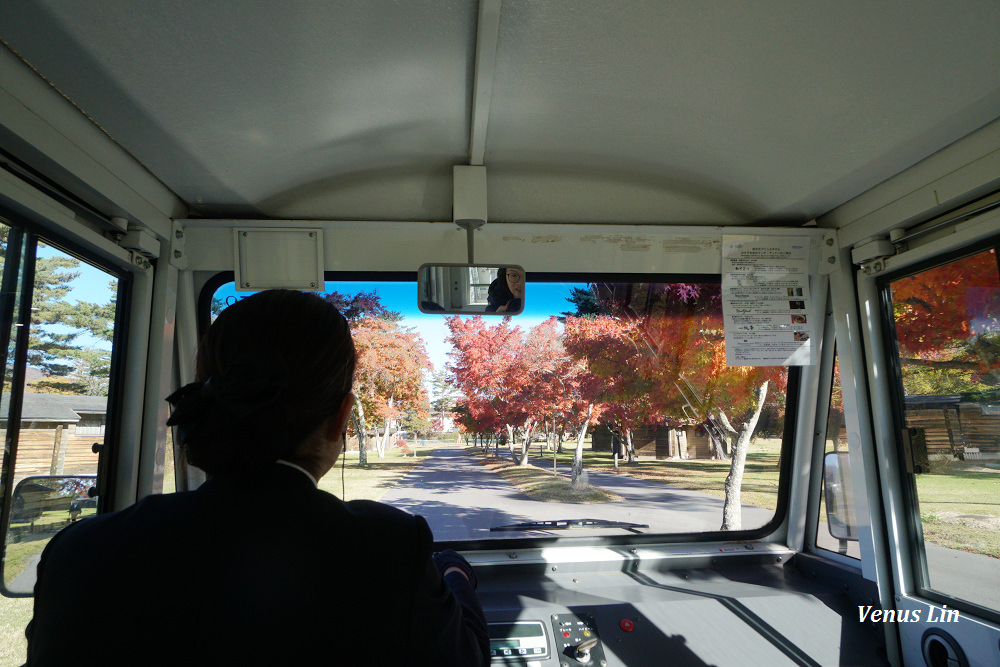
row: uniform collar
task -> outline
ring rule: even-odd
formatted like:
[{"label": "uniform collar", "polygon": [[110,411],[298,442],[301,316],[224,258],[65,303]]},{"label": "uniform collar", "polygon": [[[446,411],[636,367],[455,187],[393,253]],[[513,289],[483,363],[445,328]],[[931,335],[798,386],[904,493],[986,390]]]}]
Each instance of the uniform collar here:
[{"label": "uniform collar", "polygon": [[307,470],[296,464],[289,461],[279,459],[275,463],[292,468],[299,471],[308,478],[314,487],[318,489],[318,480],[314,477]]}]

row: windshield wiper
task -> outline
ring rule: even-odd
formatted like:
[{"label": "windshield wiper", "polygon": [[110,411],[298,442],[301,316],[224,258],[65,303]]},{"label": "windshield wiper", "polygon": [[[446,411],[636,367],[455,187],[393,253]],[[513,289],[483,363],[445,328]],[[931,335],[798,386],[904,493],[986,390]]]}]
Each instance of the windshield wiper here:
[{"label": "windshield wiper", "polygon": [[585,528],[599,529],[604,528],[619,528],[636,533],[641,533],[640,529],[648,529],[649,525],[608,520],[579,519],[573,520],[538,521],[491,527],[490,532],[541,530],[561,530]]}]

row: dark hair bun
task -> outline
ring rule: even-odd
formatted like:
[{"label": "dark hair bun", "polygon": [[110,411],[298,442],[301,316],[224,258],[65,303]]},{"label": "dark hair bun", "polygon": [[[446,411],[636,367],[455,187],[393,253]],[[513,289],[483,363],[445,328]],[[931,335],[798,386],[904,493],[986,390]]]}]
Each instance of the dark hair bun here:
[{"label": "dark hair bun", "polygon": [[347,322],[334,306],[316,295],[280,290],[256,294],[225,309],[209,329],[199,349],[195,383],[184,386],[167,399],[175,408],[168,424],[178,426],[178,438],[185,449],[189,462],[213,475],[251,471],[291,455],[295,448],[328,417],[333,415],[350,389],[355,365],[355,352]]}]

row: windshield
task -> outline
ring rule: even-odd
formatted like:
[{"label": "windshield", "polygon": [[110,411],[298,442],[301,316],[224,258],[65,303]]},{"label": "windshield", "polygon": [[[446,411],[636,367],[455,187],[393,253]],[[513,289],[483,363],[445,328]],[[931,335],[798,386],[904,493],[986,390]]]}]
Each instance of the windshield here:
[{"label": "windshield", "polygon": [[[359,400],[351,419],[347,450],[338,467],[321,480],[321,487],[345,500],[374,499],[425,517],[439,542],[522,538],[753,531],[770,523],[777,507],[788,369],[784,367],[726,367],[720,286],[717,282],[547,281],[536,273],[528,276],[525,311],[516,317],[442,315],[419,312],[416,281],[326,281],[323,296],[336,304],[350,321],[359,357],[354,389]],[[248,292],[236,292],[231,281],[215,289],[211,302],[212,318]]]}]

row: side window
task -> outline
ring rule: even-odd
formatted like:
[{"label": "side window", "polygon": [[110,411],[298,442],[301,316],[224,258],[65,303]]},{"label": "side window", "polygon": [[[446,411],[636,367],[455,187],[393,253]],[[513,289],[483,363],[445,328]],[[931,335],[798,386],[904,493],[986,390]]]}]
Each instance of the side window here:
[{"label": "side window", "polygon": [[963,600],[1000,611],[1000,415],[1000,276],[995,249],[990,249],[888,282],[886,294],[895,329],[897,377],[896,412],[901,421],[901,439],[913,496],[912,515],[921,553],[921,588],[926,592]]},{"label": "side window", "polygon": [[860,559],[860,553],[854,509],[848,441],[846,435],[842,393],[839,369],[839,360],[835,358],[825,443],[823,469],[823,479],[820,490],[820,512],[815,543],[817,547]]},{"label": "side window", "polygon": [[4,264],[0,306],[7,349],[0,414],[0,430],[4,439],[2,479],[5,512],[4,517],[3,591],[5,595],[30,595],[34,585],[34,572],[42,549],[58,530],[97,512],[96,496],[99,456],[109,426],[108,401],[119,278],[53,246],[25,231],[6,226],[1,229]]}]

